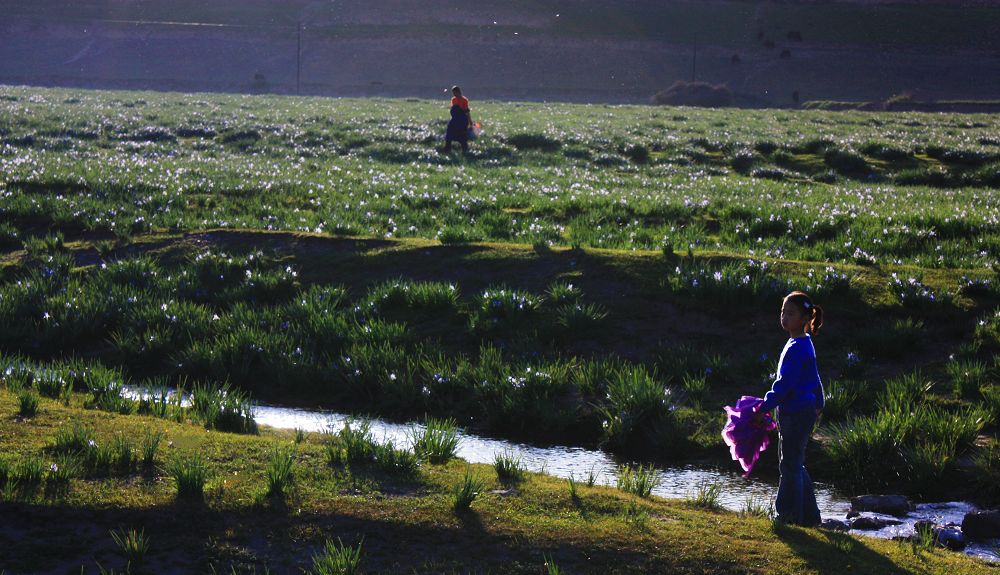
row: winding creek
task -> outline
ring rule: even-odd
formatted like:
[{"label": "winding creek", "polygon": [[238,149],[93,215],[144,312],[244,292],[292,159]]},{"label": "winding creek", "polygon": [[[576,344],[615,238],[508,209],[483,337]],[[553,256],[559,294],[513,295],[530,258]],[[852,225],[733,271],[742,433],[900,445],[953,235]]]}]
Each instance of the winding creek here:
[{"label": "winding creek", "polygon": [[[495,454],[508,449],[519,457],[528,470],[566,478],[572,476],[581,481],[593,473],[597,484],[614,485],[617,461],[602,451],[576,447],[554,446],[542,447],[462,433],[457,455],[470,463],[493,463]],[[699,485],[715,483],[721,485],[720,503],[727,509],[739,511],[750,496],[760,501],[771,501],[777,486],[768,480],[745,479],[735,471],[683,465],[674,467],[660,467],[661,482],[653,493],[662,498],[687,498],[693,496]],[[351,417],[343,414],[327,411],[257,405],[256,420],[259,424],[281,429],[298,429],[314,432],[339,430]],[[854,531],[850,533],[883,538],[913,535],[915,521],[932,520],[938,524],[961,523],[966,513],[977,509],[967,502],[921,503],[902,520],[902,524],[871,531]],[[816,483],[816,495],[823,518],[844,519],[850,508],[849,496],[837,492],[829,485]],[[397,446],[409,446],[411,433],[420,424],[400,424],[372,418],[371,427],[375,439],[390,440]],[[991,561],[1000,561],[1000,541],[991,543],[970,543],[963,553]],[[876,514],[864,513],[872,516],[890,518]]]}]

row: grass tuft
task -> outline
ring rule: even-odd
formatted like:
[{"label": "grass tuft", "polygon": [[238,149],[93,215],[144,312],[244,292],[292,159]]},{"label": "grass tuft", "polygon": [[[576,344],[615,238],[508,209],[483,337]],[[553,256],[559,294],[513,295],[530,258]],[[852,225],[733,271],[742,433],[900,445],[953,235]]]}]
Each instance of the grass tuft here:
[{"label": "grass tuft", "polygon": [[179,455],[172,460],[168,467],[168,474],[173,478],[177,488],[177,499],[201,502],[204,498],[204,487],[210,474],[210,469],[207,461],[204,456],[199,453],[185,455]]},{"label": "grass tuft", "polygon": [[90,442],[94,440],[93,430],[78,421],[74,421],[71,425],[65,425],[59,428],[56,433],[53,449],[56,453],[76,454],[81,453],[89,447]]},{"label": "grass tuft", "polygon": [[544,568],[545,567],[547,575],[561,575],[562,571],[551,556],[543,553]]},{"label": "grass tuft", "polygon": [[145,535],[144,530],[118,528],[120,529],[110,531],[111,537],[129,566],[129,571],[134,570],[140,570],[150,546],[150,541]]},{"label": "grass tuft", "polygon": [[453,419],[441,419],[428,418],[422,429],[414,427],[411,431],[414,452],[419,459],[425,460],[433,464],[442,464],[446,463],[455,457],[460,440],[457,425]]},{"label": "grass tuft", "polygon": [[494,454],[494,467],[499,483],[506,485],[515,485],[523,481],[526,476],[526,469],[521,459],[520,455],[516,455],[512,450],[505,450]]},{"label": "grass tuft", "polygon": [[339,537],[335,545],[330,539],[325,542],[322,552],[312,555],[312,569],[308,572],[312,575],[353,575],[358,574],[363,541],[358,543],[356,547],[345,546]]},{"label": "grass tuft", "polygon": [[231,387],[227,384],[216,386],[208,384],[196,384],[193,388],[191,398],[191,409],[196,416],[207,428],[236,433],[246,433],[253,434],[257,433],[257,425],[255,419],[255,408],[248,393]]},{"label": "grass tuft", "polygon": [[616,479],[616,487],[620,490],[624,492],[636,495],[643,498],[648,498],[661,481],[660,472],[651,465],[639,465],[634,467],[630,465],[622,465],[618,467]]},{"label": "grass tuft", "polygon": [[461,482],[455,486],[452,492],[453,498],[453,511],[457,513],[463,513],[469,511],[472,503],[479,495],[486,485],[483,481],[473,474],[472,470],[468,468]]},{"label": "grass tuft", "polygon": [[18,393],[18,415],[23,418],[30,418],[35,416],[38,412],[39,402],[39,398],[37,394],[30,390],[23,390]]},{"label": "grass tuft", "polygon": [[295,453],[293,449],[276,447],[271,451],[265,471],[267,486],[267,496],[274,498],[284,498],[294,483],[294,467]]},{"label": "grass tuft", "polygon": [[722,509],[720,498],[722,490],[722,484],[703,482],[697,486],[696,490],[692,497],[687,500],[689,504],[697,508],[716,511]]},{"label": "grass tuft", "polygon": [[752,495],[748,495],[740,512],[741,515],[748,517],[769,518],[774,515],[773,505],[765,498]]},{"label": "grass tuft", "polygon": [[144,433],[143,439],[140,451],[141,453],[141,463],[144,469],[152,469],[155,463],[156,454],[159,446],[164,436],[163,431],[153,431],[147,427]]}]

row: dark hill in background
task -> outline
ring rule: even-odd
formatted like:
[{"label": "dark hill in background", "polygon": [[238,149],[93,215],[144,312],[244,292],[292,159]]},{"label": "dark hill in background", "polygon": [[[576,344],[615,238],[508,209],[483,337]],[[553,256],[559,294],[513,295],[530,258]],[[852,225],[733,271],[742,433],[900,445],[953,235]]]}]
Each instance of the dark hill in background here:
[{"label": "dark hill in background", "polygon": [[295,93],[349,96],[399,96],[440,97],[444,88],[460,82],[474,98],[624,102],[642,102],[681,79],[728,85],[740,105],[791,105],[804,100],[880,100],[906,91],[921,99],[1000,99],[1000,2],[828,2],[516,0],[439,1],[361,0],[316,1],[300,0],[64,0],[0,1],[0,83],[115,88]]}]

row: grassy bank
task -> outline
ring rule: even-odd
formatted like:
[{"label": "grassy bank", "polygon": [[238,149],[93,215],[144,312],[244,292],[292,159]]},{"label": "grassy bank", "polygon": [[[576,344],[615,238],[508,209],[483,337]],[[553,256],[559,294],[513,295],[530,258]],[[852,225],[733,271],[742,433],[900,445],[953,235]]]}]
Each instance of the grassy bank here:
[{"label": "grassy bank", "polygon": [[[359,551],[361,572],[465,573],[544,573],[546,561],[565,572],[604,573],[665,572],[692,573],[821,573],[848,570],[858,573],[982,573],[983,564],[953,553],[888,541],[862,539],[824,531],[777,526],[765,519],[700,508],[689,502],[640,498],[609,487],[576,485],[574,497],[566,481],[531,473],[516,483],[499,483],[494,467],[455,461],[392,469],[342,457],[347,444],[343,433],[335,435],[277,433],[264,428],[256,437],[208,431],[201,426],[134,415],[113,415],[82,407],[86,397],[75,393],[64,403],[42,398],[35,416],[21,418],[15,394],[0,390],[0,451],[4,468],[13,470],[0,480],[3,554],[0,566],[8,572],[98,572],[99,566],[121,572],[130,556],[134,572],[182,571],[256,573],[313,569],[315,555],[325,561],[324,544],[329,540]],[[140,438],[151,433],[163,434],[148,466],[138,458],[131,465],[88,466],[88,451],[116,443],[116,437]],[[195,458],[207,469],[200,495],[179,495],[174,468]],[[480,484],[468,510],[456,509],[456,493],[470,473]],[[74,449],[67,438],[73,429],[95,441]],[[290,471],[280,472],[281,453],[289,454]],[[131,545],[117,545],[110,532],[132,541]]]}]

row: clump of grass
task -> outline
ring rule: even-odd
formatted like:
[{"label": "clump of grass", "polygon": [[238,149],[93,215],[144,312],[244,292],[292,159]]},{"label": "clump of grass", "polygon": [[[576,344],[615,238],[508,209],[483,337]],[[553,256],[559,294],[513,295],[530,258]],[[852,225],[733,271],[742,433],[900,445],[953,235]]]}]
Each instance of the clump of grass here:
[{"label": "clump of grass", "polygon": [[651,465],[639,465],[634,467],[630,465],[622,465],[618,467],[616,479],[616,487],[620,490],[624,492],[636,495],[643,498],[648,498],[654,489],[658,486],[661,481],[660,472]]},{"label": "clump of grass", "polygon": [[824,445],[824,449],[838,471],[857,486],[869,489],[885,487],[899,481],[899,469],[908,469],[905,489],[923,495],[929,495],[936,490],[942,476],[960,454],[972,448],[979,432],[986,423],[987,415],[982,409],[948,410],[923,401],[924,384],[922,378],[910,376],[897,381],[898,390],[880,399],[879,410],[871,416],[850,418],[846,423],[829,426],[827,433],[829,439]]},{"label": "clump of grass", "polygon": [[705,374],[685,374],[682,380],[682,386],[690,404],[697,409],[701,409],[705,400],[707,399],[710,391],[710,386],[707,378]]},{"label": "clump of grass", "polygon": [[773,505],[768,502],[765,498],[760,498],[753,495],[748,495],[740,512],[744,516],[750,517],[769,518],[773,516]]},{"label": "clump of grass", "polygon": [[4,384],[8,391],[15,394],[32,387],[35,376],[34,370],[22,365],[13,365],[7,367],[0,375]]},{"label": "clump of grass", "polygon": [[12,475],[8,482],[16,481],[21,485],[27,487],[36,487],[42,483],[48,468],[42,460],[36,456],[29,456],[18,463],[15,467]]},{"label": "clump of grass", "polygon": [[386,472],[407,476],[415,474],[418,468],[418,458],[414,453],[394,446],[392,442],[378,443],[372,437],[370,421],[365,420],[358,422],[349,421],[327,444],[327,454],[330,465],[369,465]]},{"label": "clump of grass", "polygon": [[570,473],[570,475],[567,479],[567,483],[569,490],[571,500],[575,503],[579,503],[580,499],[578,491],[578,483],[574,475]]},{"label": "clump of grass", "polygon": [[549,286],[546,292],[550,301],[555,304],[574,304],[580,301],[583,296],[582,290],[577,286],[568,282],[555,282]]},{"label": "clump of grass", "polygon": [[83,460],[86,467],[91,471],[97,473],[107,473],[114,467],[116,459],[116,453],[111,444],[101,443],[91,439],[83,453]]},{"label": "clump of grass", "polygon": [[166,390],[161,389],[155,396],[151,393],[140,398],[137,407],[137,413],[141,415],[149,415],[164,419],[168,418],[171,412],[171,401]]},{"label": "clump of grass", "polygon": [[0,224],[0,247],[5,248],[12,248],[21,245],[20,234],[19,230],[14,226],[8,223],[4,222]]},{"label": "clump of grass", "polygon": [[994,443],[979,450],[973,458],[974,467],[971,476],[972,481],[985,497],[994,497],[1000,494],[1000,445]]},{"label": "clump of grass", "polygon": [[124,395],[125,388],[122,380],[109,373],[107,378],[94,379],[88,384],[92,397],[89,404],[96,409],[125,415],[131,414],[135,409],[137,403]]},{"label": "clump of grass", "polygon": [[126,473],[130,472],[134,466],[136,461],[136,451],[132,440],[124,434],[120,433],[114,436],[113,444],[113,448],[115,455],[115,464],[119,471]]},{"label": "clump of grass", "polygon": [[145,535],[144,530],[118,528],[120,529],[110,531],[111,537],[128,564],[130,572],[133,569],[139,570],[142,565],[149,550],[150,545],[150,541]]},{"label": "clump of grass", "polygon": [[366,420],[345,422],[343,427],[327,445],[327,452],[330,463],[334,465],[345,463],[349,464],[370,462],[373,458],[373,452],[374,440],[371,433],[371,423]]},{"label": "clump of grass", "polygon": [[35,384],[39,394],[52,399],[58,399],[64,396],[67,391],[71,391],[71,383],[67,381],[57,372],[53,370],[47,370],[36,379]]},{"label": "clump of grass", "polygon": [[917,492],[925,496],[930,496],[940,489],[941,481],[946,471],[953,462],[955,449],[946,443],[930,441],[921,441],[909,447],[904,448],[902,456],[908,471],[908,489]]},{"label": "clump of grass", "polygon": [[70,426],[65,425],[59,428],[56,433],[53,450],[58,453],[76,454],[81,453],[89,447],[90,442],[94,440],[93,432],[90,428],[75,420]]},{"label": "clump of grass", "polygon": [[891,413],[903,413],[912,411],[915,406],[924,402],[928,393],[934,386],[934,382],[924,377],[921,371],[917,370],[908,374],[885,381],[885,387],[877,399],[877,406],[883,411]]},{"label": "clump of grass", "polygon": [[523,481],[526,475],[526,470],[519,455],[515,455],[512,450],[504,450],[495,454],[494,459],[494,467],[499,482],[505,485],[512,485],[517,484]]},{"label": "clump of grass", "polygon": [[718,483],[703,482],[697,486],[696,490],[693,496],[688,499],[688,503],[695,507],[710,510],[718,510],[722,509],[720,498],[722,490],[722,485]]},{"label": "clump of grass", "polygon": [[363,541],[358,543],[356,547],[347,546],[338,538],[336,545],[330,540],[326,541],[322,552],[312,556],[313,563],[310,575],[354,575],[359,573],[359,568]]},{"label": "clump of grass", "polygon": [[822,413],[825,420],[840,421],[844,419],[861,396],[859,385],[855,382],[851,380],[833,380],[824,384],[825,400],[825,405]]},{"label": "clump of grass", "polygon": [[897,273],[893,272],[889,285],[890,290],[896,295],[903,306],[913,308],[925,307],[939,303],[948,299],[936,293],[929,287],[923,283],[923,278],[919,274],[915,277],[901,278]]},{"label": "clump of grass", "polygon": [[979,394],[980,390],[989,380],[989,369],[986,363],[976,360],[948,362],[946,370],[951,380],[953,393],[958,398],[971,398]]},{"label": "clump of grass", "polygon": [[456,456],[458,444],[460,440],[457,425],[453,419],[439,419],[429,418],[422,429],[415,429],[411,430],[414,452],[418,458],[425,460],[433,464],[441,464],[446,463]]},{"label": "clump of grass", "polygon": [[248,394],[242,390],[231,388],[227,383],[217,387],[209,384],[196,384],[193,388],[191,398],[191,409],[196,416],[207,428],[236,433],[257,433],[257,425],[255,419],[256,410]]},{"label": "clump of grass", "polygon": [[502,334],[511,333],[519,330],[536,315],[541,306],[541,300],[537,296],[521,291],[505,287],[496,287],[485,290],[480,296],[470,320],[470,325],[474,331],[491,334]]},{"label": "clump of grass", "polygon": [[468,242],[475,241],[476,237],[474,232],[469,227],[447,226],[438,233],[437,238],[442,244],[449,245],[463,244]]},{"label": "clump of grass", "polygon": [[629,445],[653,444],[657,443],[657,434],[662,433],[673,424],[670,408],[671,393],[657,377],[655,370],[651,373],[641,367],[637,366],[620,370],[613,374],[607,388],[607,403],[600,408],[604,419],[605,440],[611,449],[627,449]]},{"label": "clump of grass", "polygon": [[547,575],[561,575],[562,571],[550,555],[543,554],[544,568],[545,566]]},{"label": "clump of grass", "polygon": [[829,166],[841,173],[848,174],[855,174],[870,172],[870,167],[864,157],[852,150],[842,150],[834,148],[828,148],[823,155],[824,162]]},{"label": "clump of grass", "polygon": [[267,496],[275,498],[283,498],[294,484],[294,460],[295,454],[292,449],[275,448],[271,451],[265,472],[267,484]]},{"label": "clump of grass", "polygon": [[164,436],[163,431],[153,431],[147,428],[144,433],[141,449],[141,463],[144,469],[150,469],[154,466],[156,454],[159,446]]},{"label": "clump of grass", "polygon": [[63,233],[58,231],[53,234],[42,236],[34,236],[26,238],[23,242],[23,247],[28,254],[32,256],[37,257],[43,254],[52,254],[65,250],[65,242]]},{"label": "clump of grass", "polygon": [[30,390],[23,390],[18,393],[18,415],[23,418],[29,418],[33,417],[37,414],[39,405],[39,398],[37,394]]},{"label": "clump of grass", "polygon": [[473,474],[470,468],[466,472],[462,480],[453,490],[453,510],[457,513],[463,513],[469,510],[473,502],[478,496],[485,486],[484,482]]},{"label": "clump of grass", "polygon": [[188,455],[180,455],[173,459],[168,467],[168,473],[175,481],[177,488],[177,495],[179,499],[193,501],[202,501],[204,497],[204,487],[210,473],[210,469],[207,460],[199,453]]},{"label": "clump of grass", "polygon": [[567,332],[578,336],[586,333],[599,326],[609,313],[598,304],[586,303],[574,303],[560,306],[555,311],[555,323]]},{"label": "clump of grass", "polygon": [[561,141],[542,133],[521,133],[510,136],[506,139],[507,143],[521,151],[530,150],[537,150],[547,152],[552,152],[557,150],[563,145]]},{"label": "clump of grass", "polygon": [[459,306],[459,290],[455,284],[435,282],[419,282],[413,284],[407,295],[407,304],[414,309],[435,310],[439,311],[454,310]]},{"label": "clump of grass", "polygon": [[991,423],[994,425],[1000,425],[1000,386],[994,385],[982,389],[981,392],[983,399],[983,407],[988,415]]},{"label": "clump of grass", "polygon": [[933,525],[928,522],[920,521],[915,527],[915,536],[910,539],[911,547],[911,552],[918,557],[921,553],[929,552],[935,547],[936,538]]},{"label": "clump of grass", "polygon": [[305,441],[305,431],[300,428],[295,428],[294,433],[294,442],[299,445]]},{"label": "clump of grass", "polygon": [[855,417],[842,424],[833,425],[828,430],[829,440],[824,446],[827,455],[841,472],[859,485],[880,487],[886,484],[886,468],[898,460],[898,452],[901,439],[899,431],[899,417],[885,412],[880,412],[870,417]]},{"label": "clump of grass", "polygon": [[416,310],[454,310],[459,304],[459,292],[455,284],[436,282],[412,282],[401,279],[396,279],[373,287],[368,293],[368,301],[379,310],[390,310],[404,308],[408,308]]},{"label": "clump of grass", "polygon": [[79,463],[77,459],[67,456],[63,456],[49,466],[46,481],[46,490],[58,494],[64,493],[68,490],[72,479],[78,475]]},{"label": "clump of grass", "polygon": [[386,472],[392,473],[406,477],[413,476],[417,471],[419,467],[419,462],[417,456],[412,452],[402,448],[397,448],[390,440],[383,443],[375,443],[373,449],[373,454],[374,464],[376,468]]}]

